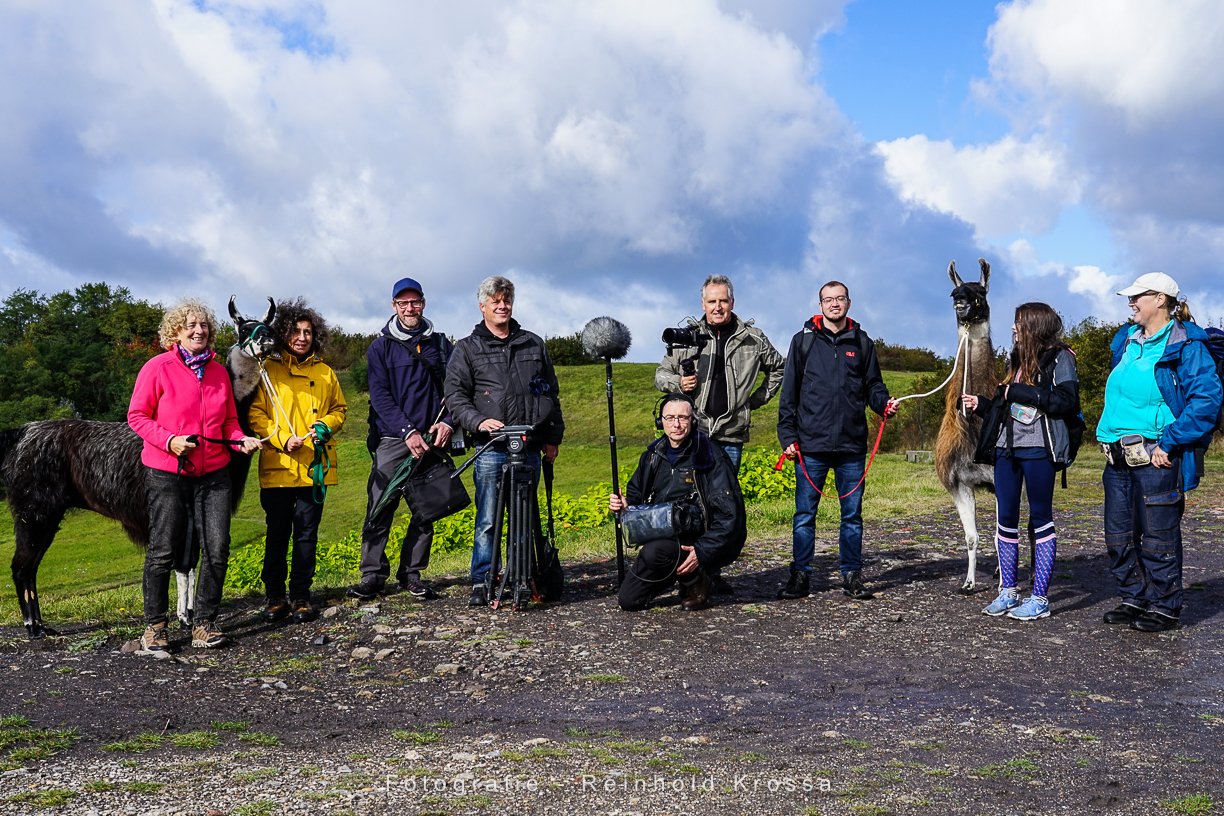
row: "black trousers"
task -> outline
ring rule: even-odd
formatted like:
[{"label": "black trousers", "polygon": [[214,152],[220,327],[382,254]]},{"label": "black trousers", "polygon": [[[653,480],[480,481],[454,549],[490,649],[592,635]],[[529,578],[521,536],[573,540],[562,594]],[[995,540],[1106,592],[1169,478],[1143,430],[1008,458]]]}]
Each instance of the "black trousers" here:
[{"label": "black trousers", "polygon": [[638,611],[646,608],[651,600],[668,589],[678,581],[683,586],[690,586],[697,581],[699,570],[683,576],[677,576],[676,569],[687,556],[676,540],[661,539],[648,542],[643,545],[637,558],[628,570],[619,591],[618,602],[622,609],[628,611]]},{"label": "black trousers", "polygon": [[191,536],[199,543],[200,550],[193,618],[198,622],[214,620],[218,611],[228,564],[231,484],[228,472],[225,468],[200,476],[189,476],[159,470],[145,466],[145,478],[149,515],[149,543],[146,550],[143,577],[144,610],[147,624],[166,622],[168,618],[168,591],[170,575],[176,564],[186,560],[182,554]]},{"label": "black trousers", "polygon": [[292,537],[292,552],[291,567],[288,571],[288,597],[292,600],[308,600],[315,572],[318,531],[323,505],[314,502],[313,487],[261,488],[260,501],[266,515],[267,526],[264,561],[261,578],[265,586],[265,593],[268,599],[284,598],[286,593],[287,555]]}]

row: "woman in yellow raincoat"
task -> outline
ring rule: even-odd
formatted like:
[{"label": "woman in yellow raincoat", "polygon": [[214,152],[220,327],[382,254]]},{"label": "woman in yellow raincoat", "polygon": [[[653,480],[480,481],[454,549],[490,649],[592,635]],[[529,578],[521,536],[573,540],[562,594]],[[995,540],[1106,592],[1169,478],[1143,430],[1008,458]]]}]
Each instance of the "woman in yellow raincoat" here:
[{"label": "woman in yellow raincoat", "polygon": [[[262,576],[268,601],[262,617],[271,622],[292,615],[295,622],[311,621],[317,616],[309,598],[316,565],[316,546],[326,487],[337,484],[336,445],[331,441],[344,422],[347,406],[334,371],[319,356],[330,337],[325,321],[300,298],[279,303],[272,328],[277,340],[277,351],[268,357],[266,367],[273,393],[264,382],[250,410],[250,425],[255,435],[267,441],[259,459],[260,499],[268,520]],[[293,542],[291,569],[286,568],[290,537]]]}]

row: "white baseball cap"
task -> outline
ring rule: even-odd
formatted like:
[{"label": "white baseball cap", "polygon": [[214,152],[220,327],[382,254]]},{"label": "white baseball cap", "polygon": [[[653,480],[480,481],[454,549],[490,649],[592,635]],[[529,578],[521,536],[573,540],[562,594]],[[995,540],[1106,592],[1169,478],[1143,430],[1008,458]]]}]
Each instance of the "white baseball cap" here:
[{"label": "white baseball cap", "polygon": [[1156,272],[1142,275],[1130,286],[1118,292],[1118,295],[1130,297],[1149,292],[1163,293],[1172,298],[1176,298],[1180,291],[1177,283],[1167,274]]}]

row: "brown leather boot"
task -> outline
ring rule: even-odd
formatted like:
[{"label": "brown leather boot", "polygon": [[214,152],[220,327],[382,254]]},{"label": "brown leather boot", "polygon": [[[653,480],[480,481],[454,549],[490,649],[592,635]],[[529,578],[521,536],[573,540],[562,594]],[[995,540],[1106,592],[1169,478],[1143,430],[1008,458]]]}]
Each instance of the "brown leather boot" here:
[{"label": "brown leather boot", "polygon": [[712,587],[712,582],[705,570],[699,570],[697,574],[697,580],[692,584],[684,588],[685,592],[684,599],[681,603],[682,610],[690,612],[704,609],[709,607],[709,597]]}]

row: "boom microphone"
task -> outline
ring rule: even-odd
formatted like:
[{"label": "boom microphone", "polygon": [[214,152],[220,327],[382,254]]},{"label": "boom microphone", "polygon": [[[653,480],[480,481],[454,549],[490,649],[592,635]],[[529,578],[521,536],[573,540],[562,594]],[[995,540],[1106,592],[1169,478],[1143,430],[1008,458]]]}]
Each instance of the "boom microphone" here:
[{"label": "boom microphone", "polygon": [[607,315],[591,319],[582,330],[581,337],[583,348],[591,356],[608,360],[617,360],[626,356],[631,344],[631,335],[629,329],[623,324]]}]

